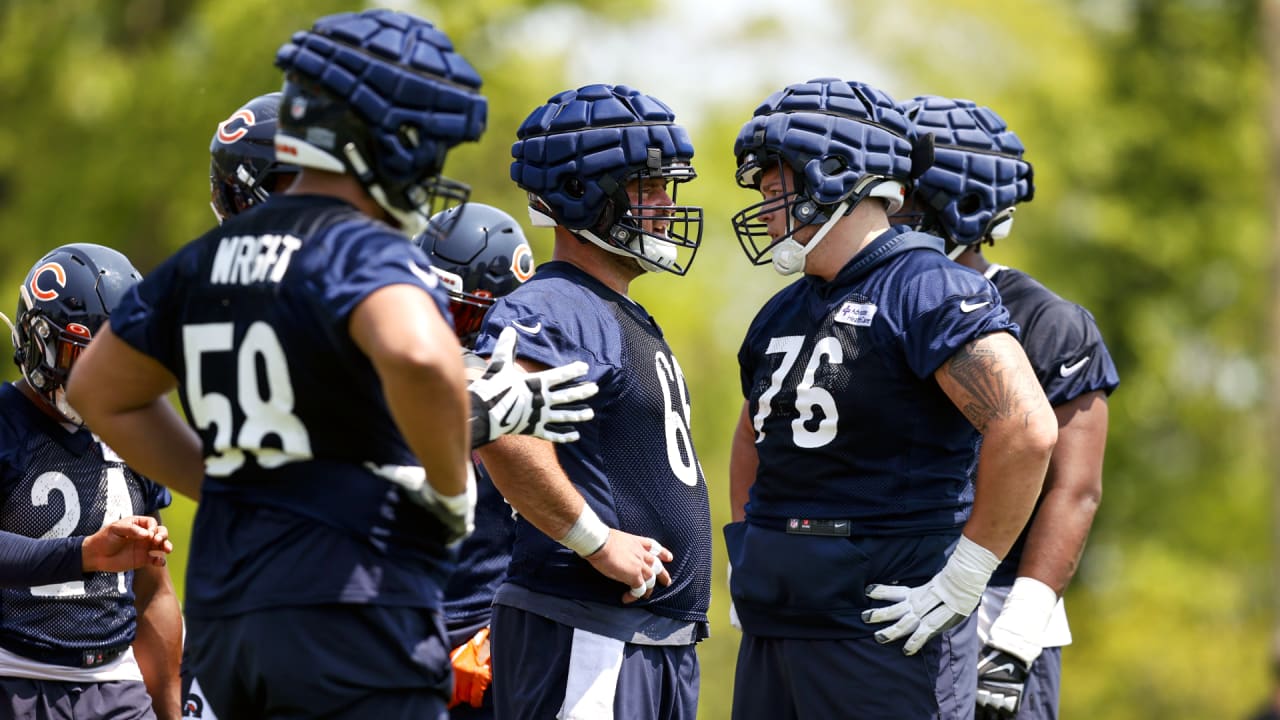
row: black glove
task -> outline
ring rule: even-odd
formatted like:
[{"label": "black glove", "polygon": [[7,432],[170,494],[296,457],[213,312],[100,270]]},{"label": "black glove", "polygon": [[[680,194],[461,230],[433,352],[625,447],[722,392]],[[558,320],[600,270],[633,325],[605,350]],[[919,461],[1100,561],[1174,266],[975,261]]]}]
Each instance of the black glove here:
[{"label": "black glove", "polygon": [[983,648],[979,656],[975,720],[1005,720],[1015,717],[1022,701],[1030,669],[1022,660],[1011,654],[988,645]]}]

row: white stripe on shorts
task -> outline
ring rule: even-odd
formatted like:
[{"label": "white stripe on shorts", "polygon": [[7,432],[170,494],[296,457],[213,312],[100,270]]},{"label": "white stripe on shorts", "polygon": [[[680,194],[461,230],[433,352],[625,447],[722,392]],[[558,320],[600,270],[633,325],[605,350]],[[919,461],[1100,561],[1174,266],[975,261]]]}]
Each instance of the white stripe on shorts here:
[{"label": "white stripe on shorts", "polygon": [[564,702],[557,716],[558,720],[613,720],[613,704],[624,654],[625,642],[579,629],[574,630]]}]

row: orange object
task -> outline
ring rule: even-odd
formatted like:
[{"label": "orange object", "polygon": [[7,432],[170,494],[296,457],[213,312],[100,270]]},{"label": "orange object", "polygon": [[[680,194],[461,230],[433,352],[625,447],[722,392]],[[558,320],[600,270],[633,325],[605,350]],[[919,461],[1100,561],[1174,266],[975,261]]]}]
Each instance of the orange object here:
[{"label": "orange object", "polygon": [[481,707],[484,695],[492,680],[492,665],[489,640],[490,628],[487,626],[480,629],[472,638],[452,651],[450,657],[454,673],[454,690],[453,697],[449,705],[450,708],[466,703],[477,708]]}]

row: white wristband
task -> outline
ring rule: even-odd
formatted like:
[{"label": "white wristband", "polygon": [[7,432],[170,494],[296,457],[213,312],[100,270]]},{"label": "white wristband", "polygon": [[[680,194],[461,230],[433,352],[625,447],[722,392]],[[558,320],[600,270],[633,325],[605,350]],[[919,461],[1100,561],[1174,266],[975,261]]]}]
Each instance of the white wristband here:
[{"label": "white wristband", "polygon": [[1000,613],[992,625],[989,634],[989,644],[1018,657],[1029,666],[1038,656],[1042,649],[1043,633],[1058,602],[1058,597],[1054,590],[1041,581],[1028,577],[1017,577]]},{"label": "white wristband", "polygon": [[565,536],[559,540],[560,544],[572,550],[580,556],[585,557],[592,555],[603,547],[608,539],[610,528],[602,522],[593,509],[584,501],[583,509],[574,524]]},{"label": "white wristband", "polygon": [[991,551],[961,535],[955,549],[938,577],[939,583],[947,587],[948,594],[959,606],[950,608],[967,615],[976,608],[991,576],[1000,563],[1000,559]]}]

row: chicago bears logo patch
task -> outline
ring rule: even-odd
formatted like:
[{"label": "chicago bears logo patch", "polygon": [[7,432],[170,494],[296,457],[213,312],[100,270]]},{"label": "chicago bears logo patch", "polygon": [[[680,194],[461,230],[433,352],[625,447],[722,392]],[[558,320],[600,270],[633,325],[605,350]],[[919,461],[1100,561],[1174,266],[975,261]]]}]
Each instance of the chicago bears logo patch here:
[{"label": "chicago bears logo patch", "polygon": [[234,143],[246,135],[256,122],[256,115],[250,109],[241,109],[217,126],[217,136],[219,141],[227,144]]},{"label": "chicago bears logo patch", "polygon": [[[31,275],[30,290],[32,295],[39,300],[48,301],[56,299],[59,295],[57,288],[65,288],[67,279],[65,270],[58,262],[47,262],[34,270]],[[46,280],[45,275],[51,276]]]},{"label": "chicago bears logo patch", "polygon": [[534,260],[531,248],[526,244],[523,243],[516,247],[513,253],[510,269],[520,282],[526,282],[534,273]]}]

